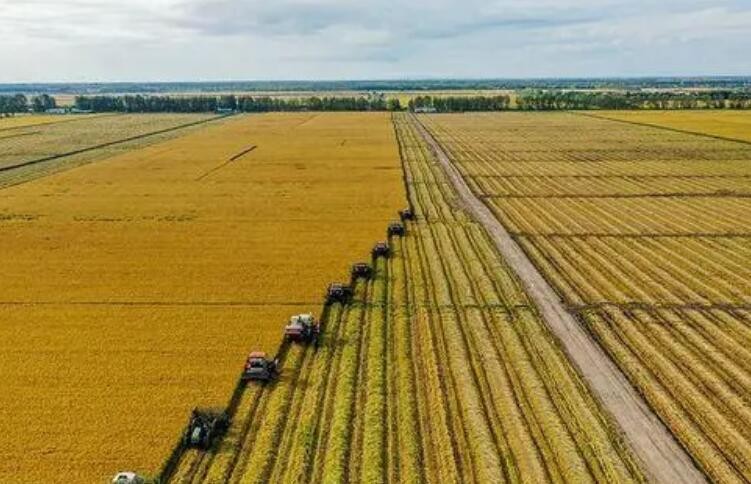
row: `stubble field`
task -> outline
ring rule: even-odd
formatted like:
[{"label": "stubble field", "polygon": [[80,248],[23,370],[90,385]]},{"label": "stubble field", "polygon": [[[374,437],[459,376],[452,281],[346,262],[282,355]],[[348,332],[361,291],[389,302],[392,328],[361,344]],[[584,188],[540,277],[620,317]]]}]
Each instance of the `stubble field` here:
[{"label": "stubble field", "polygon": [[684,111],[679,110],[675,111],[616,111],[592,112],[591,114],[605,118],[662,127],[696,133],[700,133],[745,141],[751,141],[751,116],[743,110],[733,111]]},{"label": "stubble field", "polygon": [[[719,482],[740,482],[751,479],[751,371],[748,347],[751,342],[751,198],[751,148],[748,144],[572,114],[508,114],[500,115],[429,116],[424,119],[478,195],[482,197],[572,309],[578,315],[710,478]],[[726,113],[717,113],[719,128],[706,129],[713,134],[721,132]],[[714,127],[712,112],[702,122]],[[665,124],[674,118],[667,114]]]},{"label": "stubble field", "polygon": [[95,482],[124,467],[153,472],[168,453],[192,406],[223,404],[249,349],[274,349],[287,315],[318,307],[327,281],[346,277],[347,263],[368,249],[404,199],[397,147],[390,119],[385,114],[329,115],[300,114],[238,117],[164,142],[71,170],[0,190],[0,265],[3,269],[0,297],[0,367],[4,368],[0,394],[0,419],[8,423],[0,450],[0,481],[47,482],[60,475],[78,482]]}]

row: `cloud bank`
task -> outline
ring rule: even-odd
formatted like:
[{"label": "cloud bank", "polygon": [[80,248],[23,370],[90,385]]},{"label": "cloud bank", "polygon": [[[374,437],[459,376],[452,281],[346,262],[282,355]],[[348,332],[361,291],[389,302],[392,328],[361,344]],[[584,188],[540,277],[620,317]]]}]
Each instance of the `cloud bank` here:
[{"label": "cloud bank", "polygon": [[644,0],[542,0],[533,2],[518,0],[418,0],[410,2],[387,0],[93,0],[0,0],[0,82],[56,81],[403,78],[408,77],[550,77],[727,74],[751,74],[751,1],[667,0],[656,2]]}]

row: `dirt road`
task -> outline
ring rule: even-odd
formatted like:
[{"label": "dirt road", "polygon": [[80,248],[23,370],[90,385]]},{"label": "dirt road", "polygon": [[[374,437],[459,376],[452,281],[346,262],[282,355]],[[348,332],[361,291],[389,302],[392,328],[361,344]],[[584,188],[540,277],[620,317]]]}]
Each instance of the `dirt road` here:
[{"label": "dirt road", "polygon": [[534,301],[552,332],[556,335],[570,359],[589,384],[591,390],[620,427],[626,440],[642,463],[646,473],[652,481],[668,483],[687,483],[706,482],[706,478],[696,467],[691,458],[631,385],[623,374],[591,336],[566,309],[552,288],[486,205],[474,195],[467,184],[439,144],[416,117],[412,116],[417,128],[436,156],[452,183],[460,200],[471,215],[486,228],[495,245],[523,283],[529,295]]}]

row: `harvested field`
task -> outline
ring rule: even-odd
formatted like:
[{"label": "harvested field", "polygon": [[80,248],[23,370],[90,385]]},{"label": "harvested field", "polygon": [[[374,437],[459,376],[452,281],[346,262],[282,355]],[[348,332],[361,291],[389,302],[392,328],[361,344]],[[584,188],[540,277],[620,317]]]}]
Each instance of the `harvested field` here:
[{"label": "harvested field", "polygon": [[[744,382],[751,380],[751,369],[745,364],[751,320],[751,255],[748,194],[751,189],[751,148],[748,144],[645,126],[571,114],[508,114],[490,115],[449,115],[421,117],[470,184],[549,280],[562,299],[594,335],[710,479],[719,482],[741,482],[751,480],[751,389]],[[716,134],[726,129],[720,126],[701,129]]]},{"label": "harvested field", "polygon": [[84,115],[68,116],[37,114],[33,115],[19,115],[8,117],[0,117],[0,139],[9,134],[8,131],[30,126],[38,126],[77,120],[96,117],[102,115],[92,115],[88,114]]},{"label": "harvested field", "polygon": [[[100,482],[119,469],[135,468],[154,474],[185,424],[191,406],[224,404],[247,353],[253,347],[273,351],[287,315],[319,307],[326,282],[347,275],[348,262],[367,251],[404,198],[398,152],[390,118],[384,114],[303,114],[236,117],[193,130],[190,134],[16,186],[0,190],[0,238],[3,278],[0,300],[0,367],[4,368],[0,390],[0,419],[24,424],[8,426],[0,450],[0,482],[50,482],[60,475],[77,482]],[[106,130],[113,139],[123,134],[112,127]],[[253,146],[257,148],[231,162],[227,161]]]},{"label": "harvested field", "polygon": [[616,111],[592,112],[591,114],[601,117],[686,131],[751,142],[751,115],[746,111],[704,110],[706,111]]},{"label": "harvested field", "polygon": [[390,238],[392,257],[375,259],[375,278],[356,282],[354,303],[344,306],[336,303],[323,313],[324,329],[321,347],[286,346],[281,379],[264,387],[250,384],[243,390],[231,429],[216,450],[205,453],[193,450],[183,453],[171,482],[517,482],[641,482],[644,477],[613,425],[595,401],[481,227],[460,208],[444,174],[406,116],[395,117],[410,199],[418,220],[407,223],[407,236]]}]

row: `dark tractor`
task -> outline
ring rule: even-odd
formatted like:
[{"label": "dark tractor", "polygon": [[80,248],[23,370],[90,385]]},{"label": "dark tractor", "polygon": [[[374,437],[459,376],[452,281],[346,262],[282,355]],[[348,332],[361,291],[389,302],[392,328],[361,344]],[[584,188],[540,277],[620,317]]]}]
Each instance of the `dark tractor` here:
[{"label": "dark tractor", "polygon": [[409,220],[413,220],[415,219],[415,215],[411,208],[406,208],[404,209],[399,211],[399,216],[403,223],[404,222]]},{"label": "dark tractor", "polygon": [[390,254],[390,248],[387,242],[379,242],[374,245],[372,251],[372,255],[374,258],[381,257],[388,257]]},{"label": "dark tractor", "polygon": [[186,429],[183,436],[183,443],[185,447],[193,448],[197,448],[205,450],[209,449],[215,439],[224,434],[229,427],[230,419],[227,413],[223,410],[211,409],[202,409],[196,408],[192,412]]},{"label": "dark tractor", "polygon": [[362,262],[353,264],[351,271],[351,275],[353,280],[360,278],[369,279],[372,277],[373,269],[369,264]]},{"label": "dark tractor", "polygon": [[403,224],[399,222],[392,222],[388,227],[387,232],[389,237],[394,236],[400,236],[400,237],[405,235],[405,228]]},{"label": "dark tractor", "polygon": [[278,359],[270,360],[265,352],[251,352],[246,361],[241,378],[244,381],[256,381],[267,382],[273,380],[278,374],[279,364]]},{"label": "dark tractor", "polygon": [[291,317],[288,325],[285,326],[285,340],[304,343],[316,342],[319,335],[320,328],[318,323],[315,319],[312,314],[300,314]]},{"label": "dark tractor", "polygon": [[353,295],[353,291],[351,286],[345,284],[339,283],[331,283],[328,287],[326,294],[326,304],[339,303],[344,304],[348,303],[351,299]]}]

